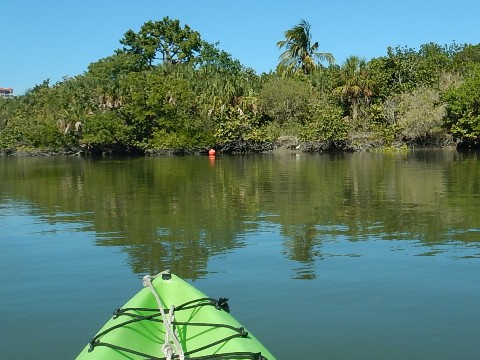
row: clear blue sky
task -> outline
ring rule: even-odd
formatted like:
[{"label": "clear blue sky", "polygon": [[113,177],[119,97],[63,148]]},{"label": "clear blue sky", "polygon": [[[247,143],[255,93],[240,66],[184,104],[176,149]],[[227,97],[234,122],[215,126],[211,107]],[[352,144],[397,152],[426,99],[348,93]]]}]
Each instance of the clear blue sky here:
[{"label": "clear blue sky", "polygon": [[17,95],[49,78],[52,84],[66,76],[73,76],[83,73],[91,62],[113,54],[114,50],[120,47],[119,41],[128,29],[138,31],[143,23],[149,20],[160,20],[165,16],[180,20],[182,26],[186,24],[200,33],[203,39],[212,43],[219,41],[219,47],[231,54],[245,66],[253,68],[259,73],[273,70],[278,62],[279,50],[275,43],[284,38],[284,32],[304,19],[310,23],[313,40],[320,42],[320,51],[331,52],[340,65],[349,55],[356,55],[368,59],[385,55],[387,47],[400,45],[418,49],[421,44],[432,42],[442,45],[456,43],[480,44],[480,0],[404,0],[400,1],[346,0],[332,1],[316,0],[245,0],[236,2],[224,0],[81,0],[0,0],[1,47],[0,87],[12,87]]}]

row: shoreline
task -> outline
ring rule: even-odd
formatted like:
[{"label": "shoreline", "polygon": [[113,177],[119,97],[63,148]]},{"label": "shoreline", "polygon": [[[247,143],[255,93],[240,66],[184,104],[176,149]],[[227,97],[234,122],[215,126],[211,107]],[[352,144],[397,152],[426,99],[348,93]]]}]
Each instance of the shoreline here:
[{"label": "shoreline", "polygon": [[[356,148],[335,148],[323,143],[298,143],[296,144],[271,144],[263,149],[252,149],[244,148],[243,151],[225,151],[220,147],[217,148],[213,147],[216,151],[216,156],[240,156],[264,154],[271,154],[277,156],[308,154],[314,155],[365,152],[390,153],[407,153],[417,151],[428,151],[453,150],[462,152],[475,151],[480,149],[477,147],[471,147],[459,146],[459,144],[451,143],[440,146],[410,146],[405,143],[400,143],[389,146],[360,146]],[[44,149],[35,149],[19,148],[19,149],[0,150],[0,157],[46,157],[55,156],[78,157],[96,157],[100,158],[116,156],[154,157],[169,156],[209,156],[209,152],[210,148],[192,149],[151,149],[143,152],[139,151],[86,151],[82,148],[58,150]]]}]

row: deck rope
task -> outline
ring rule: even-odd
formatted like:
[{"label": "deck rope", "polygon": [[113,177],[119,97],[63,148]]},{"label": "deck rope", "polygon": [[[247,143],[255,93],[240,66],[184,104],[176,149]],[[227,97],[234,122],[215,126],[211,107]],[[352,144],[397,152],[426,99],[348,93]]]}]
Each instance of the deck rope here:
[{"label": "deck rope", "polygon": [[148,275],[143,276],[143,285],[149,288],[156,300],[166,331],[164,344],[162,346],[162,351],[166,357],[167,360],[171,360],[176,353],[178,356],[179,360],[185,360],[185,355],[183,349],[173,328],[174,316],[174,305],[170,308],[167,314],[165,312],[159,296],[157,292],[152,283],[152,280],[156,278],[156,277],[170,272],[164,271],[154,276]]}]

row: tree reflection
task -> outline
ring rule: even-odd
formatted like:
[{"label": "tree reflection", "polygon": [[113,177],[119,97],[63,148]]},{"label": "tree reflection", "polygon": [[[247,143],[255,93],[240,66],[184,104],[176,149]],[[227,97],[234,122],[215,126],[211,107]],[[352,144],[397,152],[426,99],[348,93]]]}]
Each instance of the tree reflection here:
[{"label": "tree reflection", "polygon": [[[384,239],[415,239],[430,247],[435,244],[451,241],[475,242],[479,223],[480,171],[475,154],[465,155],[454,152],[429,152],[406,155],[350,154],[300,157],[282,156],[218,157],[213,168],[206,157],[113,159],[95,160],[76,158],[0,158],[0,194],[35,204],[46,221],[59,221],[58,213],[71,214],[66,221],[81,221],[89,224],[98,235],[96,245],[101,246],[117,246],[127,253],[132,271],[139,273],[153,273],[169,268],[186,278],[195,279],[206,274],[208,262],[213,256],[246,246],[245,237],[249,222],[262,222],[265,214],[272,214],[271,220],[281,227],[283,255],[292,261],[293,278],[314,279],[318,261],[325,258],[320,248],[338,234],[334,228],[342,225],[342,234],[353,242],[372,236]],[[334,225],[331,231],[319,231],[320,227]]]},{"label": "tree reflection", "polygon": [[293,260],[298,262],[302,267],[295,270],[294,278],[307,280],[315,278],[315,263],[317,259],[324,259],[319,249],[320,245],[319,234],[314,224],[309,224],[293,225],[283,229],[286,240],[284,242],[284,254]]}]

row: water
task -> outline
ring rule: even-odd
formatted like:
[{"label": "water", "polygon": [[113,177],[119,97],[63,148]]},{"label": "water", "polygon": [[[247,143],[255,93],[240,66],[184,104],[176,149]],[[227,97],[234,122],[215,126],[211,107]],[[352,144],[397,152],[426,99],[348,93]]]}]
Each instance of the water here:
[{"label": "water", "polygon": [[78,158],[0,158],[0,305],[3,310],[0,328],[0,348],[4,359],[67,359],[75,357],[113,311],[140,289],[142,274],[170,269],[213,297],[229,297],[233,315],[254,333],[279,359],[476,359],[480,350],[480,172],[477,155],[445,151],[395,155],[362,154],[326,155],[221,157],[213,161],[203,157],[175,157],[93,160]]}]

